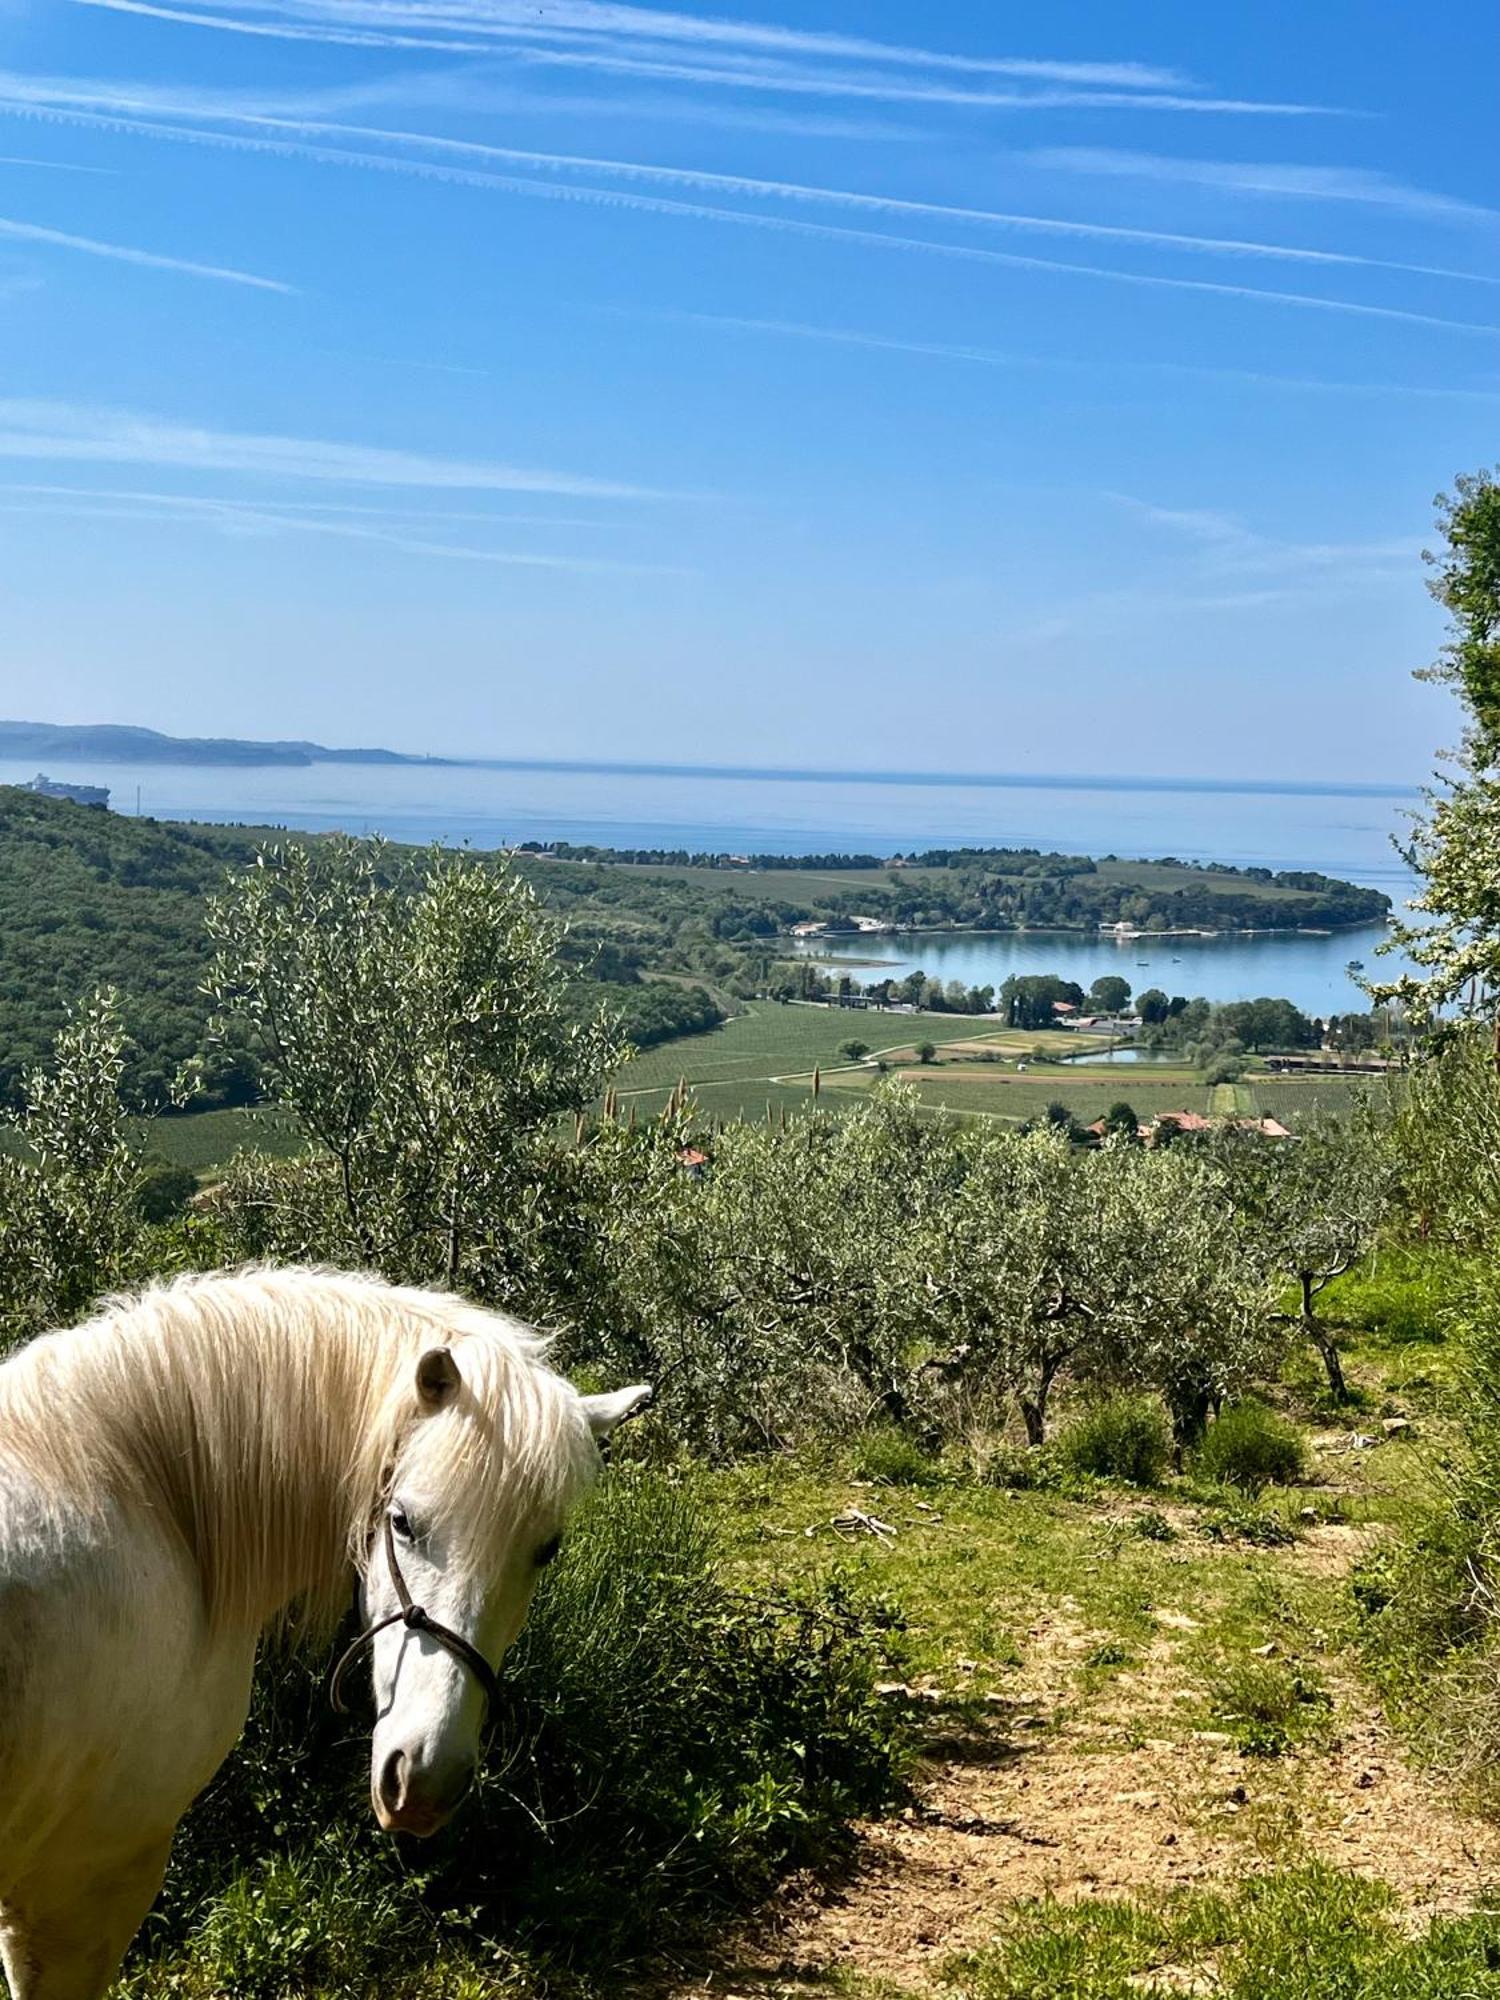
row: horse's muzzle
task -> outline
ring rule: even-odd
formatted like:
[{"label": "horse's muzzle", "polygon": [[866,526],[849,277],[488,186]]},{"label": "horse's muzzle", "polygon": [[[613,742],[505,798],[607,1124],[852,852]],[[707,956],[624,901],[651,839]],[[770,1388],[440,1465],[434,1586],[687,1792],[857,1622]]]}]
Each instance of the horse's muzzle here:
[{"label": "horse's muzzle", "polygon": [[447,1822],[467,1792],[472,1781],[472,1771],[466,1770],[444,1783],[436,1782],[434,1775],[420,1772],[405,1751],[394,1750],[385,1758],[372,1786],[372,1806],[382,1830],[425,1838],[435,1833]]}]

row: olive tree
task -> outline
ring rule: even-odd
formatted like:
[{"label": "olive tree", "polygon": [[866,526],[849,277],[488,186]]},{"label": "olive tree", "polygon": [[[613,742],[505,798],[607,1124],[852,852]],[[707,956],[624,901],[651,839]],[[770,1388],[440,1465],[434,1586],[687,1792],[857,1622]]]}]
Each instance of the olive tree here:
[{"label": "olive tree", "polygon": [[912,1292],[924,1315],[928,1336],[970,1382],[987,1382],[1013,1396],[1033,1445],[1045,1441],[1051,1391],[1096,1336],[1102,1276],[1112,1252],[1092,1227],[1090,1189],[1063,1128],[1051,1126],[1024,1135],[992,1130],[965,1134],[963,1179],[942,1207],[913,1261],[927,1267],[914,1277]]},{"label": "olive tree", "polygon": [[1398,1161],[1389,1120],[1369,1106],[1361,1106],[1344,1122],[1325,1120],[1311,1125],[1295,1140],[1270,1144],[1255,1135],[1226,1133],[1217,1149],[1266,1270],[1295,1285],[1298,1301],[1295,1322],[1321,1358],[1333,1399],[1342,1404],[1350,1400],[1334,1331],[1316,1312],[1319,1295],[1372,1249],[1392,1209],[1398,1189]]},{"label": "olive tree", "polygon": [[[397,860],[382,844],[341,841],[268,849],[209,905],[208,928],[215,953],[208,978],[217,1036],[246,1042],[260,1063],[269,1093],[293,1112],[324,1161],[330,1187],[311,1193],[316,1167],[293,1177],[281,1214],[282,1238],[294,1244],[306,1221],[322,1236],[306,1249],[376,1267],[392,1278],[465,1287],[506,1297],[518,1282],[517,1245],[537,1230],[558,1119],[587,1105],[622,1049],[603,1019],[575,1020],[556,953],[561,934],[526,884],[504,864],[432,851],[414,860]],[[265,1196],[275,1206],[274,1176]]]},{"label": "olive tree", "polygon": [[1276,1290],[1236,1204],[1232,1183],[1212,1156],[1193,1146],[1141,1149],[1114,1140],[1092,1156],[1098,1238],[1111,1254],[1101,1298],[1095,1366],[1105,1379],[1154,1388],[1168,1405],[1179,1447],[1199,1437],[1210,1411],[1274,1367],[1284,1340],[1275,1310]]},{"label": "olive tree", "polygon": [[139,1152],[130,1139],[120,1093],[128,1044],[115,994],[105,989],[75,1009],[55,1040],[51,1062],[25,1075],[21,1110],[6,1117],[13,1144],[0,1152],[0,1339],[10,1339],[78,1314],[101,1292],[136,1277],[143,1223],[135,1201],[141,1175]]}]

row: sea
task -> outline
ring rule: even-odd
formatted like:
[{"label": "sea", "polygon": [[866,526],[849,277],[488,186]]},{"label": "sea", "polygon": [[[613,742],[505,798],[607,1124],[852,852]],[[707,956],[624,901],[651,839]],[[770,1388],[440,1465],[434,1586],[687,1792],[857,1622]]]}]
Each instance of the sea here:
[{"label": "sea", "polygon": [[[1032,774],[1023,776],[510,762],[225,767],[54,761],[48,775],[110,787],[113,811],[163,818],[329,830],[489,849],[531,841],[775,855],[857,852],[887,855],[935,846],[1009,846],[1128,858],[1164,858],[1317,871],[1383,889],[1399,907],[1414,887],[1397,847],[1421,798],[1415,788]],[[1069,934],[934,934],[862,940],[853,955],[892,970],[921,966],[943,978],[996,986],[1011,971],[1057,971],[1086,985],[1101,971],[1119,971],[1133,983],[1222,1000],[1277,993],[1320,1015],[1368,1005],[1347,967],[1355,960],[1383,978],[1401,962],[1374,956],[1383,926],[1322,936],[1236,937],[1117,943]],[[0,760],[0,784],[28,780],[36,766]]]}]

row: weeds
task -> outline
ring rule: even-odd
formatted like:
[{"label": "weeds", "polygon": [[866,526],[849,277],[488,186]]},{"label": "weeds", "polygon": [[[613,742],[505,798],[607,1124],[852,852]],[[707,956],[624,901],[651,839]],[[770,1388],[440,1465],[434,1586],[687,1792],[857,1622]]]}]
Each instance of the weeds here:
[{"label": "weeds", "polygon": [[1172,1459],[1172,1433],[1166,1411],[1154,1396],[1119,1394],[1103,1397],[1087,1406],[1058,1440],[1057,1451],[1063,1465],[1073,1472],[1118,1479],[1140,1487],[1155,1487],[1165,1477]]},{"label": "weeds", "polygon": [[1290,1484],[1302,1476],[1306,1466],[1306,1448],[1301,1434],[1293,1424],[1259,1401],[1250,1398],[1227,1407],[1206,1432],[1193,1457],[1194,1471],[1201,1476],[1257,1494],[1268,1484]]},{"label": "weeds", "polygon": [[943,1483],[944,1474],[939,1462],[903,1431],[888,1427],[869,1431],[858,1439],[853,1447],[851,1468],[856,1476],[882,1485],[932,1487]]},{"label": "weeds", "polygon": [[1228,1728],[1239,1750],[1245,1756],[1278,1757],[1322,1732],[1332,1709],[1331,1696],[1312,1672],[1269,1658],[1240,1658],[1224,1664],[1210,1680],[1209,1703],[1214,1719]]}]

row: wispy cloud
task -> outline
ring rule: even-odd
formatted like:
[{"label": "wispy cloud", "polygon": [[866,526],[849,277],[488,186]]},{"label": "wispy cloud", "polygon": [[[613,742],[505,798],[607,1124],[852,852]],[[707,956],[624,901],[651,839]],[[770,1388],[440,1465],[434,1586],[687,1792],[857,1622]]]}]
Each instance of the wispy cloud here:
[{"label": "wispy cloud", "polygon": [[1221,368],[1169,361],[1083,360],[1054,355],[1033,355],[964,344],[910,339],[863,330],[747,316],[623,307],[606,309],[622,318],[668,320],[736,332],[858,348],[1004,369],[1064,371],[1087,376],[1110,375],[1180,376],[1300,393],[1373,398],[1385,402],[1394,396],[1500,404],[1500,387],[1471,387],[1383,381],[1364,382],[1277,375],[1261,371]]},{"label": "wispy cloud", "polygon": [[14,166],[80,174],[104,176],[115,176],[118,170],[101,166],[52,160],[27,156],[0,155],[0,166]]},{"label": "wispy cloud", "polygon": [[[369,544],[419,558],[429,557],[503,567],[590,573],[674,575],[687,573],[681,565],[582,555],[484,547],[435,541],[406,529],[381,528],[359,518],[361,509],[309,510],[278,501],[269,504],[184,495],[0,482],[0,513],[201,527],[241,539],[291,535],[332,537]],[[492,523],[506,527],[517,525],[515,518]],[[458,517],[428,516],[429,521]]]},{"label": "wispy cloud", "polygon": [[505,147],[383,127],[307,119],[290,119],[260,114],[233,121],[268,128],[293,130],[313,137],[376,143],[433,155],[568,174],[592,173],[640,184],[659,185],[797,205],[822,205],[859,212],[955,223],[1009,231],[1235,257],[1289,261],[1313,265],[1375,268],[1482,283],[1500,283],[1500,279],[1450,269],[1252,239],[1221,237],[943,203],[688,168]]},{"label": "wispy cloud", "polygon": [[22,221],[0,218],[0,239],[69,250],[112,261],[284,294],[291,294],[295,288],[283,282],[231,268],[207,264],[89,238]]},{"label": "wispy cloud", "polygon": [[[1322,106],[1217,98],[1193,93],[1176,72],[1142,64],[964,56],[846,36],[626,7],[552,6],[546,10],[494,0],[435,4],[429,0],[280,0],[226,0],[214,11],[147,0],[77,0],[78,4],[245,35],[356,46],[466,53],[504,50],[520,62],[740,90],[995,109],[1124,108],[1201,113],[1304,115],[1323,111]],[[995,88],[986,78],[1003,78],[1024,88]]]},{"label": "wispy cloud", "polygon": [[195,471],[215,471],[366,486],[565,494],[604,499],[648,499],[669,497],[641,486],[548,471],[438,457],[381,447],[272,435],[217,431],[184,425],[168,419],[63,402],[12,398],[0,400],[0,458],[149,465]]},{"label": "wispy cloud", "polygon": [[1224,578],[1311,579],[1332,574],[1347,580],[1356,570],[1363,577],[1410,577],[1421,558],[1422,542],[1417,536],[1362,543],[1301,543],[1266,536],[1250,528],[1234,515],[1210,509],[1163,506],[1122,492],[1104,492],[1103,497],[1149,526],[1162,529],[1196,547],[1199,573]]},{"label": "wispy cloud", "polygon": [[[456,26],[477,25],[489,32],[553,38],[609,36],[840,60],[847,59],[972,74],[986,74],[1130,89],[1187,87],[1191,82],[1180,71],[1131,61],[1089,61],[965,55],[853,35],[590,0],[553,0],[543,14],[531,0],[446,0],[435,7],[424,0],[403,6],[398,1],[362,9],[368,16],[437,20]],[[307,0],[300,6],[262,2],[241,10],[285,12],[327,19],[335,12],[322,0]],[[342,0],[338,15],[362,10]]]},{"label": "wispy cloud", "polygon": [[609,309],[623,317],[655,319],[800,340],[1006,368],[1048,367],[1054,365],[1045,358],[1017,355],[976,346],[938,342],[916,341],[851,329],[829,327],[789,321],[687,311],[662,312],[622,308]]},{"label": "wispy cloud", "polygon": [[1359,204],[1421,217],[1492,222],[1500,219],[1500,212],[1461,199],[1406,184],[1384,173],[1364,169],[1275,163],[1204,160],[1125,150],[1068,147],[1031,149],[1024,158],[1036,165],[1073,174],[1197,186],[1235,193],[1323,203]]},{"label": "wispy cloud", "polygon": [[[0,109],[155,137],[416,176],[551,201],[620,208],[955,260],[1056,273],[1139,288],[1176,290],[1477,334],[1500,333],[1499,327],[1408,309],[1230,283],[1084,264],[1018,253],[682,201],[624,186],[598,187],[563,179],[544,181],[456,164],[459,159],[486,158],[616,173],[625,183],[660,181],[771,195],[788,202],[819,202],[964,222],[1039,226],[1113,237],[1113,225],[1073,224],[1051,218],[1009,218],[997,212],[961,210],[876,196],[636,164],[540,154],[400,132],[256,115],[226,116],[221,130],[131,116],[129,92],[110,97],[108,87],[0,77]],[[1336,265],[1364,262],[1334,253],[1136,232],[1150,240],[1229,254],[1287,256]],[[369,142],[428,149],[430,159],[408,152],[375,153],[319,144],[301,134],[369,135]],[[1468,279],[1472,273],[1430,273]],[[1404,269],[1429,273],[1427,266],[1400,266]]]},{"label": "wispy cloud", "polygon": [[434,508],[417,501],[405,504],[368,504],[342,498],[331,500],[292,499],[279,495],[270,503],[218,495],[190,494],[153,489],[81,487],[50,482],[6,480],[3,490],[8,494],[126,504],[136,507],[157,507],[234,515],[264,515],[269,504],[277,517],[315,516],[341,519],[403,523],[408,528],[458,524],[481,525],[494,529],[535,528],[581,530],[615,529],[622,517],[520,513],[486,508]]}]

